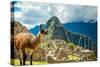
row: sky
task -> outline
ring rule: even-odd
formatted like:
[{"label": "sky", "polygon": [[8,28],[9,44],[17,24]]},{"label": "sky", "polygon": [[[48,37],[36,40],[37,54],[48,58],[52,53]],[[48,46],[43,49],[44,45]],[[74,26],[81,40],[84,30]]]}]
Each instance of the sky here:
[{"label": "sky", "polygon": [[33,28],[37,25],[41,24],[45,24],[52,16],[57,16],[59,19],[61,23],[68,23],[75,22],[79,22],[83,21],[84,22],[89,22],[87,21],[92,20],[96,21],[97,19],[97,7],[95,6],[77,5],[65,4],[46,3],[42,3],[27,1],[15,1],[13,4],[13,6],[11,6],[11,15],[15,14],[14,15],[14,17],[12,15],[11,19],[13,19],[14,18],[15,20],[20,22],[24,25],[29,29]]}]

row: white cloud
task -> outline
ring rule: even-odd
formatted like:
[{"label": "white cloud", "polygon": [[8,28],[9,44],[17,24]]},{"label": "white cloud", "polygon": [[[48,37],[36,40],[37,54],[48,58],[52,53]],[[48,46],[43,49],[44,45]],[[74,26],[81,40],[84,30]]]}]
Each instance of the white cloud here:
[{"label": "white cloud", "polygon": [[17,18],[21,18],[22,16],[22,12],[21,12],[17,11],[19,12],[14,12],[14,17]]},{"label": "white cloud", "polygon": [[48,19],[49,20],[52,16],[57,16],[59,19],[61,23],[76,21],[78,20],[78,21],[82,20],[80,21],[87,21],[91,19],[95,19],[96,21],[97,17],[97,8],[95,7],[86,6],[72,5],[55,4],[41,3],[25,2],[24,2],[19,2],[13,6],[16,7],[17,7],[21,9],[23,11],[18,12],[14,12],[15,14],[15,19],[21,21],[22,23],[23,24],[29,28],[34,27],[32,26],[38,25],[42,23],[46,23]]},{"label": "white cloud", "polygon": [[63,23],[68,22],[70,21],[69,17],[69,13],[66,8],[66,6],[62,5],[58,5],[57,9],[56,13],[57,12],[56,14],[60,20],[62,24]]}]

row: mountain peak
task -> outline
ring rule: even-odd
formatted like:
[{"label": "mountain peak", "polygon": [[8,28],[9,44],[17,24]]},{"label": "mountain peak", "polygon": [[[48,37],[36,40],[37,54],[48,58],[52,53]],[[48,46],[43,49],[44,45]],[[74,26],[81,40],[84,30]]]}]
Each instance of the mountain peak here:
[{"label": "mountain peak", "polygon": [[60,25],[61,24],[58,18],[59,17],[54,16],[50,18],[47,23],[48,26],[56,25]]},{"label": "mountain peak", "polygon": [[55,19],[58,20],[58,17],[54,16],[52,17],[51,18],[51,19]]}]

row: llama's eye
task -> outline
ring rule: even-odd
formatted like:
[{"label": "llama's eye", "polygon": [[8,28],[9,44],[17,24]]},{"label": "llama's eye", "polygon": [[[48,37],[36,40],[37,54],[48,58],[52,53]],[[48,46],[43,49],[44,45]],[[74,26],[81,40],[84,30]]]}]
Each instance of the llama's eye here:
[{"label": "llama's eye", "polygon": [[41,33],[44,33],[44,30],[41,30]]}]

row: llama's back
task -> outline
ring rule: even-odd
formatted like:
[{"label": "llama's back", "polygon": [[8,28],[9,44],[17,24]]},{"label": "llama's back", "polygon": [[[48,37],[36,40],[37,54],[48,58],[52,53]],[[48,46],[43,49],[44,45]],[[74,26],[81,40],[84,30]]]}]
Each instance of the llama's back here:
[{"label": "llama's back", "polygon": [[32,45],[30,43],[31,39],[35,38],[33,39],[37,39],[36,38],[33,34],[29,33],[19,33],[19,34],[15,36],[14,40],[16,48],[19,49],[23,49]]}]

